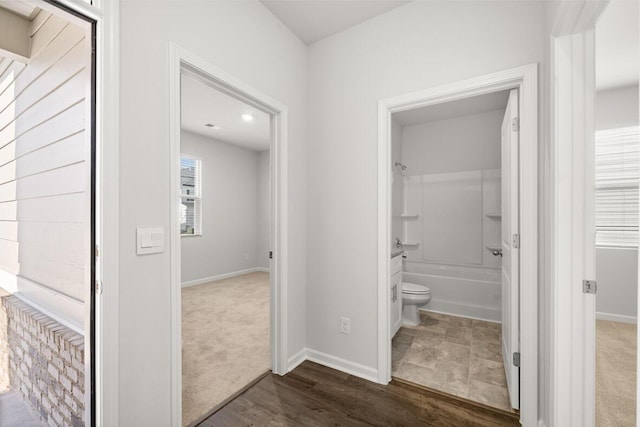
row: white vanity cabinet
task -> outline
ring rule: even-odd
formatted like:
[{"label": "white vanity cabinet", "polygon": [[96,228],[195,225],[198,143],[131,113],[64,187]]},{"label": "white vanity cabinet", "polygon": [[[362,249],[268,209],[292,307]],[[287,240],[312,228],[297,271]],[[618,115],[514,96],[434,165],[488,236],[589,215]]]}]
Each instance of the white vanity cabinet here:
[{"label": "white vanity cabinet", "polygon": [[392,338],[397,332],[402,324],[402,256],[399,255],[391,259],[391,266],[390,273],[391,271],[390,290],[390,329]]}]

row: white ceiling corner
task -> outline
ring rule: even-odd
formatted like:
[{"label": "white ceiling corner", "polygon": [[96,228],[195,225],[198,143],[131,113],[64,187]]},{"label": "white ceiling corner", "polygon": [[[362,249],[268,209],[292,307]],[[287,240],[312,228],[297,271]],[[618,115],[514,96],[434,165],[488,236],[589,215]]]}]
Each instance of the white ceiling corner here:
[{"label": "white ceiling corner", "polygon": [[506,109],[510,90],[506,90],[467,98],[400,112],[393,114],[393,118],[402,126],[408,126],[422,124],[430,122],[492,111]]},{"label": "white ceiling corner", "polygon": [[596,26],[596,90],[605,90],[629,85],[638,84],[640,71],[640,13],[638,0],[611,0]]},{"label": "white ceiling corner", "polygon": [[307,45],[359,24],[378,15],[382,14],[407,3],[412,0],[260,0],[270,11]]}]

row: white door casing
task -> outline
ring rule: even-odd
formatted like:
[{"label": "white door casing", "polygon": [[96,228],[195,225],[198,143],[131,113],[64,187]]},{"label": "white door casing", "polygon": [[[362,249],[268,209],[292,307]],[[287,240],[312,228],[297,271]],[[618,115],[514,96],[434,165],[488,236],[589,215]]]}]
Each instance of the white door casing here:
[{"label": "white door casing", "polygon": [[378,113],[378,293],[378,383],[387,384],[391,378],[390,282],[391,246],[391,173],[389,166],[391,159],[391,117],[393,113],[504,90],[518,89],[520,122],[519,171],[520,237],[522,244],[520,248],[520,296],[519,301],[521,349],[520,392],[520,423],[525,426],[537,426],[539,408],[538,399],[538,230],[538,64],[531,64],[515,68],[379,100]]},{"label": "white door casing", "polygon": [[514,89],[510,93],[502,125],[501,133],[502,141],[501,147],[502,157],[501,201],[502,227],[501,245],[502,249],[502,346],[503,360],[511,404],[514,409],[519,409],[519,367],[515,365],[513,358],[514,353],[519,353],[519,206],[518,176],[519,164],[519,153],[518,92]]},{"label": "white door casing", "polygon": [[171,254],[171,394],[171,425],[179,426],[182,422],[182,372],[181,341],[181,284],[180,264],[181,254],[179,224],[179,193],[173,189],[179,189],[180,159],[180,75],[186,71],[208,85],[224,92],[270,115],[271,119],[271,149],[270,158],[271,170],[270,174],[271,196],[271,243],[273,258],[270,265],[271,269],[270,328],[271,366],[274,373],[282,375],[288,372],[287,335],[287,318],[288,214],[288,170],[287,166],[288,150],[288,109],[285,105],[220,69],[214,65],[173,43],[169,43],[170,136],[170,154],[172,169],[170,190],[171,208],[170,250]]}]

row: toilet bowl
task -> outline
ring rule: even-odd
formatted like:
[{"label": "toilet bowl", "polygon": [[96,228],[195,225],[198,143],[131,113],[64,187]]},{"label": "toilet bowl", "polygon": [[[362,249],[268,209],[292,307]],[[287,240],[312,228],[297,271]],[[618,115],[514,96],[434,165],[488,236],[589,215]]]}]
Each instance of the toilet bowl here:
[{"label": "toilet bowl", "polygon": [[418,308],[428,303],[431,299],[431,294],[430,289],[426,286],[418,284],[403,282],[402,285],[402,325],[415,326],[421,324]]}]

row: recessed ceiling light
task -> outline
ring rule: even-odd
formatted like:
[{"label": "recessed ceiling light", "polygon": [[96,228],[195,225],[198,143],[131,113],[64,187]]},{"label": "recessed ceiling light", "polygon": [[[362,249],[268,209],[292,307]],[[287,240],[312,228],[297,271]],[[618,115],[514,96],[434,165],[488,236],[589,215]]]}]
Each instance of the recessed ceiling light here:
[{"label": "recessed ceiling light", "polygon": [[215,130],[220,129],[220,126],[210,123],[206,123],[208,124],[205,124],[205,126],[211,128]]},{"label": "recessed ceiling light", "polygon": [[254,116],[253,115],[248,113],[245,113],[241,115],[242,119],[246,122],[252,122],[254,120]]}]

